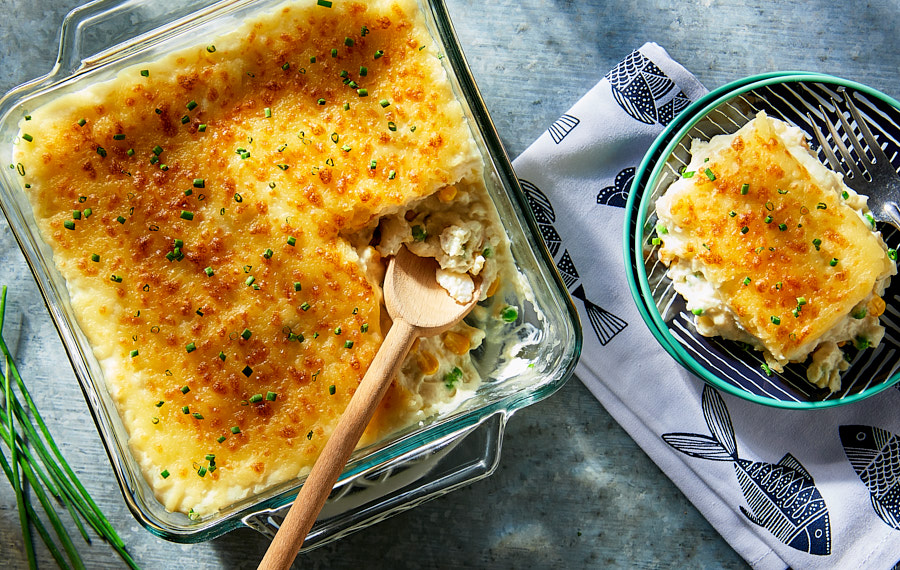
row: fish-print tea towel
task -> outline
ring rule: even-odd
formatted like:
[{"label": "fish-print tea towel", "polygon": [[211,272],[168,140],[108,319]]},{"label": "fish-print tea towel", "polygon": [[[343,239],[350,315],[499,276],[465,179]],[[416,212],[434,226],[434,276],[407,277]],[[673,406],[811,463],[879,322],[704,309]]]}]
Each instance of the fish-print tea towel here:
[{"label": "fish-print tea towel", "polygon": [[513,163],[546,242],[579,311],[584,327],[584,350],[575,374],[744,559],[756,568],[890,568],[900,561],[900,391],[893,388],[859,403],[814,412],[782,410],[757,405],[714,390],[674,362],[658,344],[638,314],[627,285],[622,250],[624,207],[635,170],[651,143],[679,111],[706,92],[703,86],[656,44],[647,44],[627,56]]}]

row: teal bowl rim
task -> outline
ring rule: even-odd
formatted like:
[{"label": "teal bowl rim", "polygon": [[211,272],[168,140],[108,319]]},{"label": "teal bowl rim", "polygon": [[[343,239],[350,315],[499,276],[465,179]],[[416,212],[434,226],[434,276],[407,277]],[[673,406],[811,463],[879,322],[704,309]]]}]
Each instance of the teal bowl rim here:
[{"label": "teal bowl rim", "polygon": [[[853,89],[878,99],[887,104],[900,110],[900,102],[876,89],[854,81],[823,73],[783,72],[751,77],[725,86],[708,94],[687,108],[681,113],[686,119],[673,126],[678,128],[673,137],[668,129],[658,138],[641,164],[635,179],[636,183],[653,160],[653,155],[659,154],[647,181],[646,188],[652,187],[661,175],[665,157],[672,153],[678,143],[703,117],[723,103],[737,96],[759,88],[774,84],[804,82],[824,83]],[[771,399],[752,394],[722,380],[697,361],[689,352],[672,338],[655,304],[644,301],[651,297],[646,269],[642,263],[637,263],[637,276],[632,275],[632,268],[629,262],[628,271],[632,294],[638,302],[639,311],[656,339],[673,358],[702,379],[717,388],[749,401],[773,407],[791,409],[823,409],[851,403],[864,399],[891,387],[900,380],[900,372],[889,380],[855,394],[834,400],[796,402]],[[650,195],[644,192],[641,196],[635,227],[640,229],[646,222],[646,208]],[[634,241],[629,243],[631,226],[629,217],[626,221],[626,250],[641,251],[641,235],[635,231]],[[631,193],[626,207],[629,213],[635,206],[637,193]],[[668,140],[664,149],[657,154],[658,147]]]}]

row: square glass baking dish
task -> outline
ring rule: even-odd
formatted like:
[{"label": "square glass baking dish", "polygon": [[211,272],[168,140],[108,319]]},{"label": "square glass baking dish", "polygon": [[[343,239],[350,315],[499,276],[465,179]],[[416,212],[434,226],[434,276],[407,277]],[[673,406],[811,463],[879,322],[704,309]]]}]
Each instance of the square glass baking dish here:
[{"label": "square glass baking dish", "polygon": [[[581,332],[577,314],[553,265],[461,51],[442,0],[418,0],[429,31],[442,52],[444,65],[484,160],[486,184],[503,221],[518,268],[526,278],[534,296],[522,315],[524,344],[515,358],[504,358],[489,338],[474,357],[485,381],[473,397],[451,412],[395,434],[388,439],[356,451],[304,546],[308,550],[491,473],[497,464],[504,425],[513,412],[548,396],[560,388],[572,372],[581,350]],[[158,59],[172,50],[210,43],[246,17],[281,4],[285,0],[158,0],[99,0],[72,11],[63,22],[58,62],[49,74],[8,92],[0,101],[0,155],[11,158],[22,119],[34,109],[59,96],[114,77],[122,68]],[[210,539],[243,525],[271,535],[295,495],[303,480],[291,481],[229,507],[209,517],[193,520],[183,514],[166,511],[153,495],[129,449],[128,438],[91,349],[74,316],[64,280],[55,268],[49,246],[42,241],[15,165],[0,170],[0,205],[33,273],[72,364],[129,509],[148,531],[175,542],[196,542]]]}]

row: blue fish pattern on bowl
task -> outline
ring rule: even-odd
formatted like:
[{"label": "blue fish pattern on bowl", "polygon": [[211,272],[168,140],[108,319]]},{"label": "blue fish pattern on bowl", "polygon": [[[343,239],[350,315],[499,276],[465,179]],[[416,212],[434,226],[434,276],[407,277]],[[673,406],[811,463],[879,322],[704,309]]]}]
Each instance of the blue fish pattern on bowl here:
[{"label": "blue fish pattern on bowl", "polygon": [[815,555],[829,555],[831,551],[831,526],[827,506],[810,473],[789,452],[776,464],[740,458],[738,454],[734,429],[724,401],[714,389],[707,385],[703,388],[702,399],[703,414],[711,435],[687,433],[670,433],[662,435],[663,440],[675,449],[689,456],[707,460],[731,462],[748,508],[740,506],[740,510],[748,520],[770,532],[782,542],[795,549]]},{"label": "blue fish pattern on bowl", "polygon": [[894,529],[900,530],[900,438],[888,431],[877,427],[858,425],[843,425],[839,427],[840,440],[848,460],[869,491],[872,508],[882,521]]}]

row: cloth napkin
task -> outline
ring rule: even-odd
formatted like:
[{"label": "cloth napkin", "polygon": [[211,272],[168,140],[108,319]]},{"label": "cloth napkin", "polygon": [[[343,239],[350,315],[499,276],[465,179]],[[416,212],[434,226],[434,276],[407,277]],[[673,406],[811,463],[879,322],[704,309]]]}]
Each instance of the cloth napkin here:
[{"label": "cloth napkin", "polygon": [[[820,411],[782,410],[748,402],[711,388],[671,359],[651,334],[638,313],[626,282],[622,245],[625,204],[635,170],[654,139],[680,110],[707,90],[658,45],[650,43],[632,52],[513,162],[547,244],[568,287],[584,324],[584,348],[576,374],[611,414],[745,560],[755,568],[892,568],[900,559],[900,438],[900,391],[892,388],[861,402]],[[871,449],[847,453],[841,441],[875,442]],[[795,523],[783,524],[788,511]]]}]

